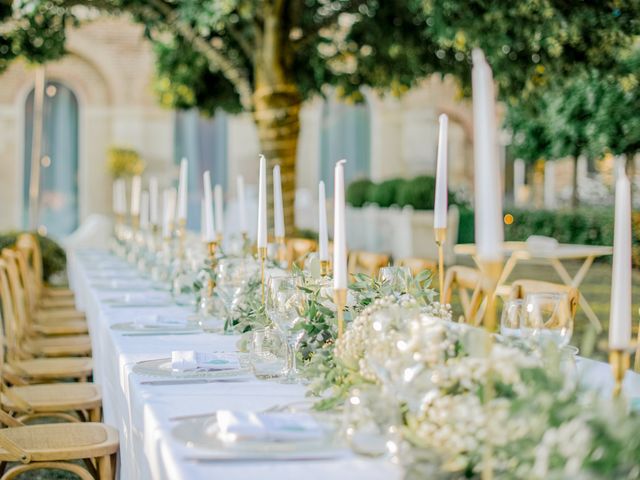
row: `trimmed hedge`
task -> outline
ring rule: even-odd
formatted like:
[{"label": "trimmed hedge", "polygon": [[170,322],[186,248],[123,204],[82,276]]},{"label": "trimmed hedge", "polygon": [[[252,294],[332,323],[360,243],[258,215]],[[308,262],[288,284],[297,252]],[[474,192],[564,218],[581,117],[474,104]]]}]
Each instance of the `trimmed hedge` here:
[{"label": "trimmed hedge", "polygon": [[[357,180],[348,185],[346,196],[347,203],[355,207],[361,207],[368,203],[373,203],[383,208],[387,208],[393,205],[397,205],[401,207],[410,206],[418,210],[433,210],[434,204],[436,180],[431,176],[419,176],[412,179],[395,178],[378,183],[374,183],[369,180]],[[449,192],[449,204],[458,204],[453,195]]]},{"label": "trimmed hedge", "polygon": [[[66,254],[60,245],[50,238],[36,234],[41,248],[43,260],[43,280],[47,281],[54,274],[64,271],[66,267]],[[10,232],[0,233],[0,250],[4,248],[9,247],[15,244],[18,236],[22,232],[12,231]]]}]

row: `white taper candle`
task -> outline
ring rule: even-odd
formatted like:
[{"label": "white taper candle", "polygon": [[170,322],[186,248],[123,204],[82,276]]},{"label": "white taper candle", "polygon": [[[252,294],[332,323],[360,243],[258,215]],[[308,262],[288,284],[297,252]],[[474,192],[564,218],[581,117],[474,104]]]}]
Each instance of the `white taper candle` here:
[{"label": "white taper candle", "polygon": [[163,238],[167,239],[172,237],[173,222],[175,217],[176,207],[176,192],[175,188],[168,188],[163,191],[163,221],[162,230]]},{"label": "white taper candle", "polygon": [[285,234],[283,206],[281,180],[280,166],[276,165],[273,169],[273,190],[274,212],[274,236],[277,238],[284,238]]},{"label": "white taper candle", "polygon": [[632,306],[632,240],[631,217],[631,195],[630,182],[624,171],[620,169],[616,183],[615,198],[614,251],[613,255],[611,300],[609,338],[609,349],[629,349],[631,338]]},{"label": "white taper candle", "polygon": [[149,227],[149,194],[146,190],[141,193],[140,210],[140,228],[143,230],[147,230]]},{"label": "white taper candle", "polygon": [[242,175],[238,175],[236,180],[237,182],[237,198],[239,214],[239,219],[240,229],[241,233],[245,233],[249,230],[247,228],[246,213],[245,194],[244,183],[244,179]]},{"label": "white taper candle", "polygon": [[149,214],[150,224],[153,226],[158,226],[159,224],[158,187],[158,181],[156,177],[152,176],[149,181],[149,198],[150,203]]},{"label": "white taper candle", "polygon": [[439,134],[437,158],[436,184],[434,214],[434,228],[441,229],[447,227],[448,190],[447,176],[448,162],[448,150],[447,146],[448,138],[448,118],[446,114],[441,114],[439,118]]},{"label": "white taper candle", "polygon": [[334,224],[333,269],[334,275],[333,284],[334,290],[347,289],[347,256],[345,210],[344,170],[345,160],[341,160],[335,165],[334,196]]},{"label": "white taper candle", "polygon": [[204,191],[205,234],[204,237],[204,242],[211,242],[216,241],[216,236],[214,220],[213,203],[213,197],[212,192],[210,171],[206,170],[203,175]]},{"label": "white taper candle", "polygon": [[215,214],[216,234],[219,236],[223,235],[224,231],[224,213],[223,192],[221,184],[215,185],[214,194]]},{"label": "white taper candle", "polygon": [[178,188],[178,196],[177,219],[186,221],[187,217],[188,203],[188,162],[186,158],[182,158],[180,165],[179,181]]},{"label": "white taper candle", "polygon": [[132,216],[138,216],[140,213],[141,189],[142,184],[141,182],[141,178],[138,174],[132,177],[131,188],[131,208],[130,212]]},{"label": "white taper candle", "polygon": [[483,261],[501,261],[503,256],[502,247],[504,236],[502,213],[502,187],[497,146],[495,99],[493,81],[491,70],[484,57],[482,50],[475,48],[473,52],[472,86],[473,90],[474,148],[475,202],[475,230],[478,260]]},{"label": "white taper candle", "polygon": [[319,181],[318,197],[319,209],[319,223],[318,221],[319,229],[319,261],[329,261],[328,244],[327,217],[326,208],[326,198],[325,185],[323,181]]},{"label": "white taper candle", "polygon": [[257,242],[257,248],[267,248],[267,199],[266,163],[265,155],[260,155],[259,180],[259,190],[258,213]]}]

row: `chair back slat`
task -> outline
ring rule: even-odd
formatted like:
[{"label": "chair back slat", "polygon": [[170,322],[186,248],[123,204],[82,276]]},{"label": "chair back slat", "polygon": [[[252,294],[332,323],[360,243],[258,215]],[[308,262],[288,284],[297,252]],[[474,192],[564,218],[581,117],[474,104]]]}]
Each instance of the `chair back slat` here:
[{"label": "chair back slat", "polygon": [[382,253],[359,251],[353,251],[349,253],[348,264],[348,270],[351,275],[358,273],[363,273],[376,278],[380,270],[380,269],[390,264],[390,255]]},{"label": "chair back slat", "polygon": [[522,279],[513,282],[511,289],[510,299],[525,299],[528,294],[539,293],[558,293],[566,295],[571,316],[575,318],[580,297],[579,290],[573,287],[562,284],[535,280]]}]

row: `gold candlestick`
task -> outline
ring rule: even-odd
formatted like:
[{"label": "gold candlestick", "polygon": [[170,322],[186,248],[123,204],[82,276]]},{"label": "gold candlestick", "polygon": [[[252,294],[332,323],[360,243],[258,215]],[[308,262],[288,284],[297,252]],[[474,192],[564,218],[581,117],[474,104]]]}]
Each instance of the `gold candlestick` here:
[{"label": "gold candlestick", "polygon": [[328,260],[321,260],[320,263],[320,270],[321,276],[326,277],[330,275],[331,273],[331,268],[330,261]]},{"label": "gold candlestick", "polygon": [[[494,397],[494,385],[492,381],[491,366],[491,354],[493,346],[493,335],[496,330],[496,289],[503,267],[502,261],[498,260],[480,261],[480,268],[483,276],[486,280],[487,284],[487,302],[486,309],[484,313],[483,325],[487,333],[485,339],[485,349],[487,358],[489,363],[485,381],[484,398],[484,404],[489,407]],[[483,454],[483,466],[481,474],[482,480],[493,480],[493,448],[490,437],[485,440],[485,446]],[[490,412],[485,418],[490,419]]]},{"label": "gold candlestick", "polygon": [[131,218],[131,223],[134,234],[139,228],[139,215],[132,215]]},{"label": "gold candlestick", "polygon": [[347,289],[335,289],[334,292],[334,301],[336,305],[337,311],[338,334],[338,338],[341,338],[344,332],[344,310],[346,306],[347,298]]},{"label": "gold candlestick", "polygon": [[258,247],[258,254],[261,266],[261,282],[262,300],[262,304],[265,305],[265,263],[267,255],[267,247]]},{"label": "gold candlestick", "polygon": [[623,381],[626,373],[630,366],[630,354],[628,350],[624,349],[611,349],[609,353],[609,362],[611,366],[614,379],[613,397],[616,398],[620,396],[622,392]]},{"label": "gold candlestick", "polygon": [[[211,241],[207,243],[208,254],[211,267],[215,272],[216,263],[216,259],[217,241]],[[212,297],[216,284],[214,277],[210,276],[208,283],[207,293],[208,297]]]},{"label": "gold candlestick", "polygon": [[444,244],[446,240],[447,228],[446,227],[442,228],[434,228],[435,237],[435,241],[437,245],[438,249],[438,266],[439,280],[440,300],[440,304],[444,306],[444,273],[445,275],[444,266]]}]

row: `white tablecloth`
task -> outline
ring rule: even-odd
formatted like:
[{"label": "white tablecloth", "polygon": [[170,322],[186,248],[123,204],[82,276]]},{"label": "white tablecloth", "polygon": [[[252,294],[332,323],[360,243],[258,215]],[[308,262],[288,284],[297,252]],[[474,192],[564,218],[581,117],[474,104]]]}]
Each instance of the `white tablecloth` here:
[{"label": "white tablecloth", "polygon": [[[176,336],[127,336],[109,327],[115,323],[133,320],[136,316],[157,313],[184,317],[192,313],[189,309],[176,306],[161,308],[112,308],[102,301],[117,294],[92,288],[89,272],[95,270],[95,252],[69,253],[69,281],[75,292],[79,308],[86,312],[92,340],[95,382],[103,387],[104,421],[120,431],[120,480],[150,480],[269,479],[306,479],[392,480],[402,478],[401,469],[384,460],[374,460],[350,455],[337,460],[293,462],[197,462],[186,459],[188,450],[171,437],[172,417],[211,412],[217,409],[237,409],[258,410],[303,399],[305,390],[302,386],[255,380],[236,383],[219,383],[166,386],[141,385],[141,381],[151,379],[132,373],[132,367],[138,361],[169,357],[172,350],[235,351],[238,337],[207,334]],[[608,364],[582,359],[578,364],[582,378],[595,388],[609,392],[613,384]],[[640,397],[640,375],[628,373],[624,388],[629,395]]]}]

